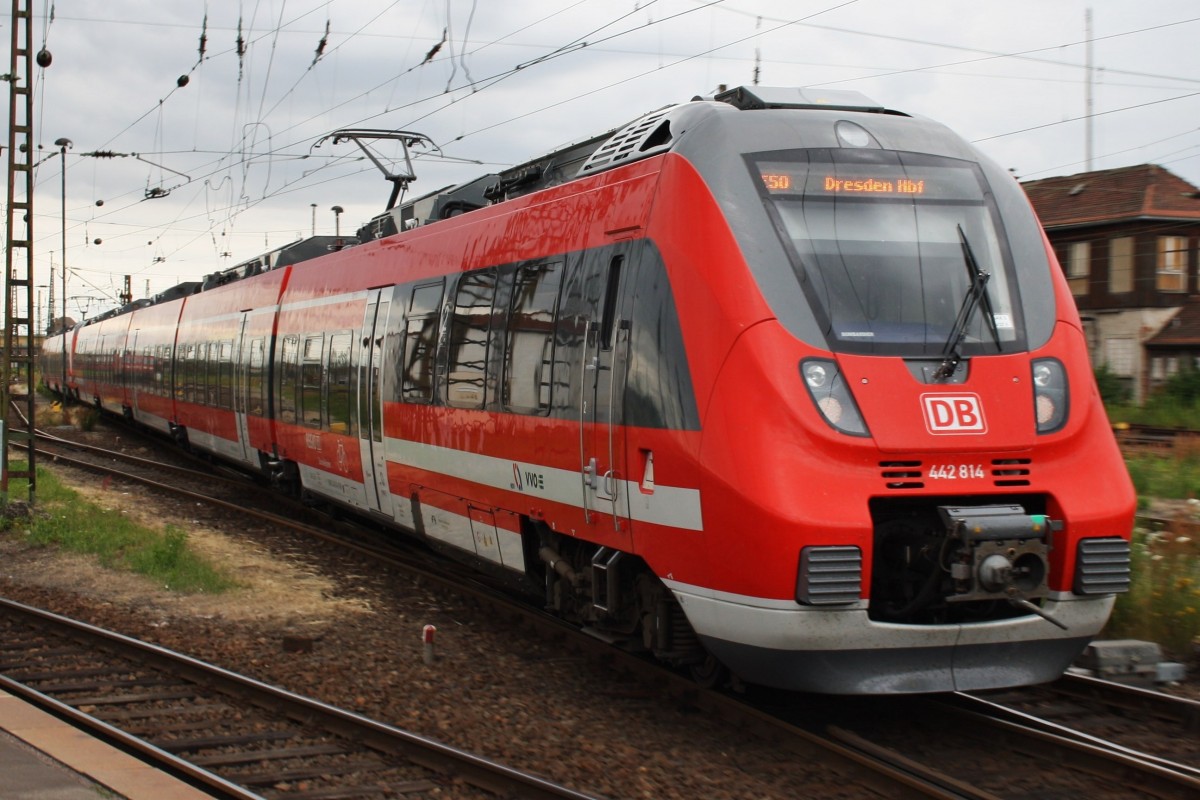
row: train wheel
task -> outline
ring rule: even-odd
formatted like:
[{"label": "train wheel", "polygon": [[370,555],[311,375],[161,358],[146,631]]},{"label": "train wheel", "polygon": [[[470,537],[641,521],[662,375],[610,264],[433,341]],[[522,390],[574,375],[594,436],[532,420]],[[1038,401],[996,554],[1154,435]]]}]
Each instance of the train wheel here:
[{"label": "train wheel", "polygon": [[689,666],[689,671],[692,678],[697,684],[706,689],[716,688],[724,684],[729,676],[727,668],[712,654],[706,652],[704,661]]}]

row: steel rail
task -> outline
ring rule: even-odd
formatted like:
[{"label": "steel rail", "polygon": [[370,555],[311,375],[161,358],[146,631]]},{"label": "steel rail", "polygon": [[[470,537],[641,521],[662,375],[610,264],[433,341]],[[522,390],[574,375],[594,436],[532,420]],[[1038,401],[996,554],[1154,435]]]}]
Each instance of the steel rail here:
[{"label": "steel rail", "polygon": [[1118,705],[1128,709],[1149,712],[1161,718],[1177,722],[1188,732],[1200,733],[1200,701],[1098,678],[1092,676],[1067,673],[1060,679],[1047,687],[1054,691]]},{"label": "steel rail", "polygon": [[1074,760],[1127,777],[1130,770],[1137,773],[1140,788],[1157,796],[1188,798],[1200,797],[1200,774],[1193,768],[1143,753],[1091,735],[1065,727],[966,693],[958,692],[932,701],[957,714],[991,726],[999,732],[1056,747]]},{"label": "steel rail", "polygon": [[[74,638],[101,643],[184,679],[251,702],[359,742],[378,752],[400,755],[437,772],[452,775],[486,791],[536,800],[596,800],[591,796],[429,738],[281,689],[171,650],[0,597],[0,610]],[[167,764],[169,768],[233,797],[258,798],[220,778],[129,735],[122,735],[104,722],[77,711],[71,717],[103,736],[110,736],[149,759]],[[29,697],[29,689],[20,693]]]}]

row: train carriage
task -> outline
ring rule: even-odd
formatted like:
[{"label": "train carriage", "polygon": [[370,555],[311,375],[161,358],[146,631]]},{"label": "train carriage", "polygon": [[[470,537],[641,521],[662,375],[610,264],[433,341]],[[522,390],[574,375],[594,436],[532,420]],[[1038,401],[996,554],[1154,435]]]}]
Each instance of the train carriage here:
[{"label": "train carriage", "polygon": [[268,355],[274,333],[280,295],[291,271],[288,265],[231,284],[212,280],[216,285],[183,298],[171,361],[175,414],[170,426],[174,434],[190,445],[256,469],[262,468],[263,454],[275,453],[274,434],[267,411]]},{"label": "train carriage", "polygon": [[130,406],[126,376],[132,356],[127,347],[131,314],[110,314],[84,323],[74,336],[75,346],[71,360],[72,376],[77,397],[111,413],[123,414]]},{"label": "train carriage", "polygon": [[[1126,589],[1134,495],[1097,395],[1071,294],[1026,199],[1012,178],[939,124],[886,110],[857,95],[753,88],[655,111],[624,128],[493,176],[394,208],[362,228],[355,246],[275,264],[185,299],[174,350],[175,419],[192,445],[263,470],[284,486],[366,512],[535,595],[541,603],[605,638],[717,680],[727,668],[744,680],[791,689],[852,693],[965,689],[1041,682],[1059,675],[1107,619],[1115,594]],[[80,333],[80,353],[98,347],[88,325]]]},{"label": "train carriage", "polygon": [[134,365],[128,375],[130,412],[134,420],[161,433],[170,433],[176,419],[173,360],[174,348],[183,300],[149,305],[131,312],[129,340],[130,358]]}]

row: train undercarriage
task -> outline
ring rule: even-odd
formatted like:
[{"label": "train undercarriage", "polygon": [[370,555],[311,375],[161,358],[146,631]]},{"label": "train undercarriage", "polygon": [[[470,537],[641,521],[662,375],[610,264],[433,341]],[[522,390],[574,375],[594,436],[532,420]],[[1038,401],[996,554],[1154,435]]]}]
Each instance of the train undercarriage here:
[{"label": "train undercarriage", "polygon": [[708,683],[721,679],[721,671],[716,661],[704,648],[675,597],[640,558],[632,554],[555,533],[543,524],[533,525],[546,609],[579,625],[587,632],[626,650],[650,653],[658,660],[675,667],[686,668],[700,681]]}]

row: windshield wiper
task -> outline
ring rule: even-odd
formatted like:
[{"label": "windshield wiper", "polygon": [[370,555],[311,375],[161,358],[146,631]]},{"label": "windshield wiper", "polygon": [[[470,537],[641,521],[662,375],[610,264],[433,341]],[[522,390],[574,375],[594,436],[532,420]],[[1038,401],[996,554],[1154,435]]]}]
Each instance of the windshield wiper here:
[{"label": "windshield wiper", "polygon": [[957,225],[957,231],[970,284],[942,353],[943,360],[933,376],[935,380],[947,379],[953,375],[962,359],[959,346],[976,308],[982,305],[986,324],[998,351],[1003,350],[990,299],[986,289],[990,274],[981,270],[975,258],[973,251],[961,225]]}]

